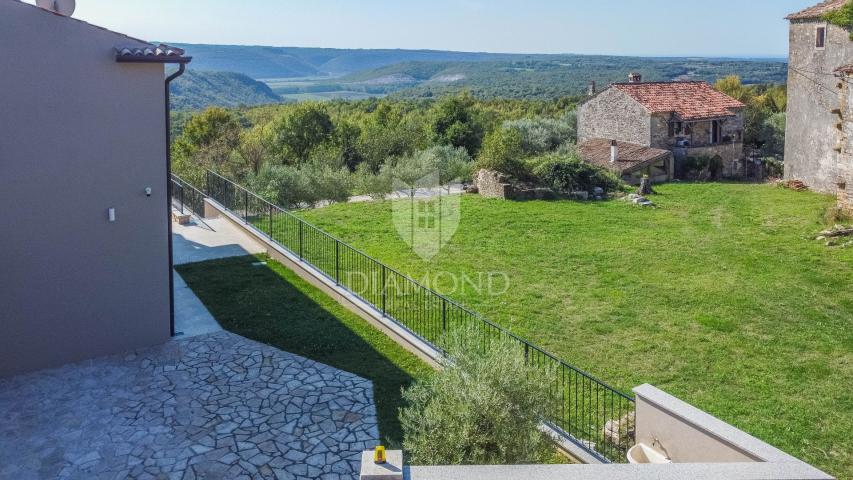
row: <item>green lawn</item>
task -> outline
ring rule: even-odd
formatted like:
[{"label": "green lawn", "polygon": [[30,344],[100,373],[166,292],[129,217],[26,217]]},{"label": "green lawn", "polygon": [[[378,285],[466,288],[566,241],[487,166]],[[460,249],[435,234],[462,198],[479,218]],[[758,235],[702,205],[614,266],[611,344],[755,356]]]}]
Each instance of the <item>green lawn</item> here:
[{"label": "green lawn", "polygon": [[[354,314],[280,264],[262,256],[248,256],[177,266],[177,270],[215,318],[229,331],[358,375],[373,381],[380,433],[385,446],[400,448],[402,435],[398,418],[398,409],[402,405],[401,388],[410,384],[413,380],[426,378],[433,372],[430,367]],[[252,265],[265,260],[266,265]]]},{"label": "green lawn", "polygon": [[[303,217],[395,268],[420,279],[443,271],[475,278],[480,271],[505,273],[510,283],[507,293],[494,297],[470,288],[452,290],[451,275],[438,275],[438,289],[552,352],[624,390],[647,381],[839,477],[853,477],[853,293],[853,249],[831,249],[806,238],[822,228],[822,213],[833,199],[818,194],[794,192],[766,185],[726,184],[673,184],[658,186],[657,209],[643,209],[620,202],[509,202],[463,196],[460,227],[448,245],[431,262],[424,262],[400,239],[391,220],[390,201],[340,205],[301,213]],[[227,326],[251,333],[253,338],[287,339],[291,335],[287,321],[272,323],[277,333],[269,334],[261,311],[244,326],[236,320],[244,307],[221,301],[228,314]],[[227,283],[244,284],[231,277],[222,279],[216,294],[255,304],[258,295],[267,296],[245,285],[238,294],[228,292]],[[274,274],[296,285],[292,275],[274,266]],[[333,303],[316,300],[325,310],[334,311]],[[247,269],[244,280],[263,273]]]}]

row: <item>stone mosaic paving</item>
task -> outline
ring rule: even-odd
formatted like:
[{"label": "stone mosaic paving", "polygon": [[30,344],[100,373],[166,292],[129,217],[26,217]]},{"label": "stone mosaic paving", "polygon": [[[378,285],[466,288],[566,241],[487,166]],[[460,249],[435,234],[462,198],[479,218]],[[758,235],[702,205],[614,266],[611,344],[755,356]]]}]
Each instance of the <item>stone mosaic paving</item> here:
[{"label": "stone mosaic paving", "polygon": [[374,448],[378,441],[372,385],[368,380],[226,332],[219,332],[161,345],[132,354],[102,358],[0,381],[0,479],[219,479],[304,479],[349,479],[358,477],[361,450]]}]

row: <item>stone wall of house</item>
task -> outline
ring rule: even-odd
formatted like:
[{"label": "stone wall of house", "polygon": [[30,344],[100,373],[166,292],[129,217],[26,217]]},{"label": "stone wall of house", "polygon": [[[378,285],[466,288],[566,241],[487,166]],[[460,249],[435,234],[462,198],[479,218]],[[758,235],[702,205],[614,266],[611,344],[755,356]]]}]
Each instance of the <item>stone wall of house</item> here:
[{"label": "stone wall of house", "polygon": [[723,164],[722,176],[728,178],[735,178],[743,176],[743,145],[742,142],[722,144],[701,147],[681,148],[673,148],[676,164],[690,157],[707,157],[711,158],[719,156]]},{"label": "stone wall of house", "polygon": [[839,101],[841,128],[837,132],[840,151],[837,156],[836,175],[835,181],[839,207],[849,210],[853,213],[853,86],[851,86],[853,75],[847,74],[839,84]]},{"label": "stone wall of house", "polygon": [[[785,154],[785,179],[802,179],[811,189],[835,194],[840,163],[837,149],[839,115],[831,111],[838,108],[838,79],[832,74],[837,67],[853,63],[853,45],[846,30],[819,20],[791,21],[789,36],[790,44],[787,122]],[[820,25],[827,28],[825,48],[821,49],[816,48],[816,30]]]},{"label": "stone wall of house", "polygon": [[582,104],[578,111],[578,131],[579,143],[596,138],[614,139],[650,147],[651,116],[641,105],[623,92],[615,88],[609,88]]},{"label": "stone wall of house", "polygon": [[[744,124],[744,118],[742,110],[735,116],[722,120],[720,142],[716,144],[710,144],[712,123],[710,120],[690,123],[691,133],[669,137],[669,114],[656,114],[651,117],[651,142],[653,147],[672,150],[678,162],[688,157],[712,157],[719,156],[723,162],[723,169],[722,176],[727,177],[742,177],[743,163],[743,145],[742,140]],[[690,141],[691,148],[678,147],[677,142],[679,136]]]}]

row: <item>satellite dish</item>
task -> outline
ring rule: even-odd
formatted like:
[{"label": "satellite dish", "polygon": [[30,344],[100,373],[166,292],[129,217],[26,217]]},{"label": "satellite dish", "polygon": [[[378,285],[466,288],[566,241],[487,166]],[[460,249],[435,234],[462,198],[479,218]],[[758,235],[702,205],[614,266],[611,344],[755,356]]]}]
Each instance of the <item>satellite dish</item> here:
[{"label": "satellite dish", "polygon": [[75,10],[76,4],[75,0],[36,0],[36,5],[41,8],[52,11],[63,16],[71,16]]}]

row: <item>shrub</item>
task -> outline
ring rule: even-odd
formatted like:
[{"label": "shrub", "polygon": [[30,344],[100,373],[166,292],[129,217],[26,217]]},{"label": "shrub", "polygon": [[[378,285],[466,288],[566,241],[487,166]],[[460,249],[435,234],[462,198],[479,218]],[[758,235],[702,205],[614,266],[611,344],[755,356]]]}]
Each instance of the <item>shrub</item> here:
[{"label": "shrub", "polygon": [[834,205],[826,209],[823,220],[827,225],[831,225],[849,223],[853,223],[853,212],[850,210],[837,205]]},{"label": "shrub", "polygon": [[574,152],[563,152],[543,156],[535,158],[530,161],[533,172],[540,184],[561,192],[586,191],[591,191],[596,187],[601,187],[606,193],[621,189],[625,184],[614,174],[609,170],[581,161]]},{"label": "shrub", "polygon": [[387,164],[382,166],[378,173],[373,173],[369,164],[364,163],[359,166],[354,176],[354,183],[355,193],[361,195],[368,195],[375,199],[379,200],[383,199],[393,191],[391,171]]},{"label": "shrub", "polygon": [[713,180],[719,178],[723,168],[723,164],[722,159],[718,156],[711,157],[705,156],[687,157],[676,163],[676,177],[683,179],[695,179],[704,180],[709,179]]},{"label": "shrub", "polygon": [[460,181],[470,179],[472,164],[471,158],[465,148],[460,147],[442,146],[436,146],[431,148],[417,152],[414,156],[416,161],[437,173],[440,185],[445,185],[454,181]]},{"label": "shrub", "polygon": [[402,393],[409,406],[401,410],[400,418],[404,433],[404,447],[413,464],[505,464],[538,463],[549,461],[554,455],[555,449],[548,436],[538,429],[541,419],[552,405],[548,382],[544,380],[546,372],[526,366],[519,345],[497,340],[492,341],[488,353],[481,350],[481,332],[475,329],[462,329],[446,342],[445,349],[453,360],[429,380],[417,383]]},{"label": "shrub", "polygon": [[576,139],[576,128],[573,124],[577,118],[567,114],[563,120],[544,118],[524,119],[504,122],[504,129],[518,131],[521,136],[522,148],[523,153],[527,155],[537,155],[553,151],[565,143],[573,143]]},{"label": "shrub", "polygon": [[850,32],[850,39],[853,40],[853,1],[848,1],[840,8],[824,14],[823,19],[833,24],[844,28]]},{"label": "shrub", "polygon": [[353,180],[348,169],[320,163],[312,163],[302,167],[299,171],[307,176],[308,185],[311,190],[311,195],[305,200],[309,205],[313,206],[322,201],[333,202],[347,202],[352,193],[353,187]]},{"label": "shrub", "polygon": [[305,202],[310,193],[310,188],[305,177],[299,173],[298,168],[293,166],[275,165],[266,164],[262,167],[258,174],[247,177],[247,186],[249,190],[253,191],[270,202],[285,208],[296,208]]},{"label": "shrub", "polygon": [[340,202],[347,201],[352,192],[353,186],[353,180],[346,168],[339,168],[318,162],[313,162],[302,166],[284,165],[264,165],[258,174],[247,177],[247,187],[271,202],[288,209],[306,207],[312,207],[323,201],[334,202]]},{"label": "shrub", "polygon": [[498,129],[487,135],[475,166],[476,169],[485,169],[497,171],[524,180],[529,174],[522,159],[524,158],[522,134],[516,129]]},{"label": "shrub", "polygon": [[761,159],[762,164],[765,170],[767,177],[772,178],[779,178],[783,177],[784,173],[784,163],[772,157],[766,157]]}]

